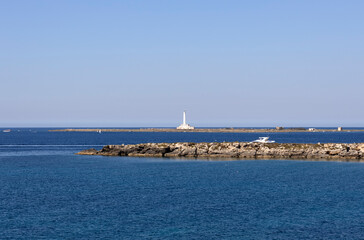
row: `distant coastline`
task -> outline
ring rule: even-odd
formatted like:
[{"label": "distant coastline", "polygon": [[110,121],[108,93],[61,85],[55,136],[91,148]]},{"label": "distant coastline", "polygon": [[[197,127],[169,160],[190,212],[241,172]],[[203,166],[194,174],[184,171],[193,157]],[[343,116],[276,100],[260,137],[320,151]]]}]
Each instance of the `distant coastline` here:
[{"label": "distant coastline", "polygon": [[323,129],[325,128],[311,130],[307,128],[289,128],[277,129],[261,128],[263,129],[257,128],[204,128],[186,129],[164,128],[120,128],[84,128],[86,129],[78,128],[68,128],[66,129],[53,129],[48,131],[53,132],[198,132],[227,133],[264,133],[287,132],[364,132],[364,129],[343,129],[339,131],[338,129]]}]

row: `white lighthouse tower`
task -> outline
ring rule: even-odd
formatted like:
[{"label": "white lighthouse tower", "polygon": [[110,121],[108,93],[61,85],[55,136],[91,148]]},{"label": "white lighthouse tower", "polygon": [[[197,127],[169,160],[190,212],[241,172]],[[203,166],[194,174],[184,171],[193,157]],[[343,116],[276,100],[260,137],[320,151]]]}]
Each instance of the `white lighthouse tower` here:
[{"label": "white lighthouse tower", "polygon": [[186,130],[190,129],[194,129],[194,127],[189,125],[189,124],[186,123],[186,113],[184,110],[183,115],[183,122],[179,127],[178,125],[177,129],[186,129],[184,130],[188,129]]}]

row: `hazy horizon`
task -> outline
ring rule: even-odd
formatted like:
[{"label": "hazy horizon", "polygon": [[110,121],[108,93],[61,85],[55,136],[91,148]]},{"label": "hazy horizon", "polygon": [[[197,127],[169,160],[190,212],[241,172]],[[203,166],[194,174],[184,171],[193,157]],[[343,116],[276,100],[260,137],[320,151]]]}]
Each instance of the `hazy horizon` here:
[{"label": "hazy horizon", "polygon": [[196,127],[273,127],[278,126],[305,127],[364,127],[363,95],[364,83],[364,29],[363,1],[261,1],[184,1],[180,2],[160,1],[32,1],[16,0],[0,2],[0,79],[1,83],[0,106],[0,127],[175,127],[181,123],[183,110],[187,110],[187,122]]}]

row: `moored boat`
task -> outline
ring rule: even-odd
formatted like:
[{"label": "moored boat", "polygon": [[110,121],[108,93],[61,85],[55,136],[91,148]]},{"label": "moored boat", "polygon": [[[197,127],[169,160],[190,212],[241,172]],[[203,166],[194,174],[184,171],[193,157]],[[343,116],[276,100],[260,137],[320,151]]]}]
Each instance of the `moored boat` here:
[{"label": "moored boat", "polygon": [[258,137],[260,138],[251,142],[252,143],[275,143],[275,141],[273,140],[269,140],[269,137]]}]

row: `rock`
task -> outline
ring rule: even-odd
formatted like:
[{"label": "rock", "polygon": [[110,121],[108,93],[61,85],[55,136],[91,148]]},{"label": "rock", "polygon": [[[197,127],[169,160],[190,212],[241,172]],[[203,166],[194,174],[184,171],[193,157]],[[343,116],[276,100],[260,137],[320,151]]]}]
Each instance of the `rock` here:
[{"label": "rock", "polygon": [[215,142],[211,143],[193,143],[184,142],[180,143],[150,143],[130,145],[106,145],[99,152],[95,149],[90,149],[82,151],[76,154],[85,155],[122,156],[147,157],[186,157],[221,158],[259,159],[337,159],[359,160],[364,158],[364,143],[356,144],[338,144],[334,143],[322,144],[296,144],[288,143],[284,144],[274,143],[269,144],[253,143],[226,142],[220,143]]},{"label": "rock", "polygon": [[92,148],[90,149],[84,150],[77,153],[75,154],[82,155],[96,155],[98,151],[96,149]]},{"label": "rock", "polygon": [[208,143],[201,143],[199,144],[198,144],[196,152],[197,155],[207,155],[209,151],[209,147],[210,147]]}]

